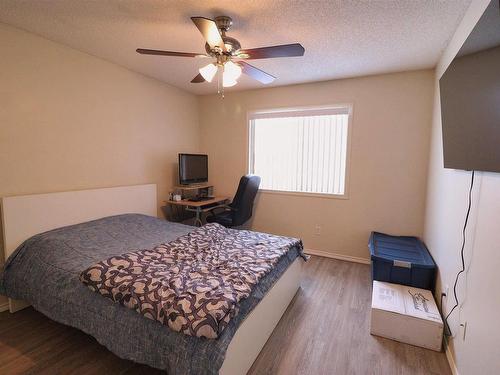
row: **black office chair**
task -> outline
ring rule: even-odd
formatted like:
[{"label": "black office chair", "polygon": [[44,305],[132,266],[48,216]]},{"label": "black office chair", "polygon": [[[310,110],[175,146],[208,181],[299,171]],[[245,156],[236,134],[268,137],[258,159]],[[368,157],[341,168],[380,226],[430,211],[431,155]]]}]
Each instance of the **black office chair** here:
[{"label": "black office chair", "polygon": [[241,177],[237,191],[232,202],[228,205],[224,207],[224,211],[216,213],[217,208],[210,211],[210,215],[206,219],[208,223],[216,222],[228,228],[242,225],[251,218],[254,201],[260,184],[261,179],[259,176],[251,175],[247,175]]}]

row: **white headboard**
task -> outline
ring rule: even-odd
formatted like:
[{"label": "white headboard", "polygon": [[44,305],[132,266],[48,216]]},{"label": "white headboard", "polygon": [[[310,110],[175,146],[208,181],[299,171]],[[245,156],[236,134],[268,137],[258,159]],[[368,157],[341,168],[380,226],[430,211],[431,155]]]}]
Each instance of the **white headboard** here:
[{"label": "white headboard", "polygon": [[127,213],[139,213],[152,216],[157,216],[157,192],[155,184],[139,185],[76,191],[8,197],[2,198],[2,222],[3,226],[5,259],[25,240],[38,233],[65,226],[109,216]]}]

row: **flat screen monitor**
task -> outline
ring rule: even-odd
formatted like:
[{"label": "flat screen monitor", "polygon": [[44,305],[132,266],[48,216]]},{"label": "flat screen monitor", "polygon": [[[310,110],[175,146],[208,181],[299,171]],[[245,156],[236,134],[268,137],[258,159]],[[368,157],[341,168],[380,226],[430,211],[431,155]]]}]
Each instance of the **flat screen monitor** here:
[{"label": "flat screen monitor", "polygon": [[440,90],[444,159],[444,167],[454,169],[500,172],[500,17],[499,0],[493,0],[490,4],[450,65],[440,80]]},{"label": "flat screen monitor", "polygon": [[179,154],[179,181],[182,185],[199,183],[208,182],[208,155],[200,154]]}]

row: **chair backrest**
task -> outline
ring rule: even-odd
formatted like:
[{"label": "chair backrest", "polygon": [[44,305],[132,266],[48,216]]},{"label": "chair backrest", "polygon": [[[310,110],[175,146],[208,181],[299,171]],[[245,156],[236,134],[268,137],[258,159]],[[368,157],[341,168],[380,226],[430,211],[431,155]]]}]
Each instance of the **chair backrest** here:
[{"label": "chair backrest", "polygon": [[232,226],[239,226],[243,224],[251,218],[254,201],[260,184],[261,178],[255,175],[247,175],[241,177],[237,191],[233,200],[230,206],[235,210],[232,213]]}]

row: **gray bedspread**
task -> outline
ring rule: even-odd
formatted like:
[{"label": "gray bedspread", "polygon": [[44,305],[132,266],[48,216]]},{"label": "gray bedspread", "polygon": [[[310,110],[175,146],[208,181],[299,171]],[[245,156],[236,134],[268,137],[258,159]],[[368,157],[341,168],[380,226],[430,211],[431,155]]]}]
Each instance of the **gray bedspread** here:
[{"label": "gray bedspread", "polygon": [[30,302],[37,310],[54,320],[77,328],[91,335],[120,357],[166,370],[168,374],[217,374],[224,360],[227,348],[239,325],[299,254],[298,248],[289,252],[279,260],[275,268],[260,281],[249,297],[240,303],[238,315],[232,319],[219,338],[214,340],[190,336],[173,331],[162,325],[93,292],[79,281],[79,274],[92,264],[112,256],[139,249],[150,249],[159,244],[171,241],[191,231],[192,227],[142,215],[128,214],[110,217],[58,229],[37,235],[24,242],[9,258],[0,277],[0,294]]}]

